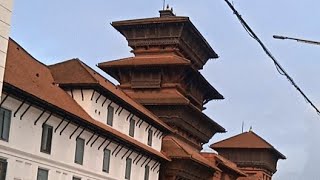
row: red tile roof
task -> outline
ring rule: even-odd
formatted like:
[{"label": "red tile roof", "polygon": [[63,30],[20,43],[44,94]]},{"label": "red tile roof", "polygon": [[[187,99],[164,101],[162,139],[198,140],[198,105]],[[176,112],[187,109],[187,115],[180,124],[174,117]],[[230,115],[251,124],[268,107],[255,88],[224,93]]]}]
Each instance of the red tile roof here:
[{"label": "red tile roof", "polygon": [[132,98],[145,105],[149,105],[160,104],[164,105],[167,104],[180,104],[187,105],[191,102],[177,90],[173,88],[169,88],[167,89],[160,89],[157,91],[147,91],[147,90],[139,92],[135,92],[128,90],[126,90],[126,94],[127,94]]},{"label": "red tile roof", "polygon": [[221,141],[213,144],[210,147],[217,150],[220,149],[269,149],[273,151],[282,159],[286,159],[286,157],[277,150],[274,147],[261,137],[259,136],[255,133],[251,131],[247,132],[245,132],[240,134]]},{"label": "red tile roof", "polygon": [[163,138],[163,148],[166,153],[170,158],[175,159],[175,158],[180,159],[188,159],[198,163],[211,169],[221,171],[221,170],[214,165],[214,163],[209,161],[200,154],[200,152],[199,152],[188,144],[172,136],[169,135]]},{"label": "red tile roof", "polygon": [[54,79],[50,71],[47,66],[41,63],[35,59],[19,45],[10,38],[8,49],[5,72],[4,77],[4,83],[14,87],[22,91],[26,94],[39,98],[41,100],[46,102],[56,108],[72,114],[80,119],[84,122],[104,130],[107,133],[111,134],[121,140],[126,142],[132,146],[137,147],[146,152],[162,159],[169,160],[166,156],[152,148],[110,127],[91,118],[71,97],[62,89],[54,83]]},{"label": "red tile roof", "polygon": [[105,78],[95,71],[78,59],[73,59],[66,61],[48,66],[54,78],[55,83],[60,84],[58,85],[65,86],[71,85],[84,86],[91,85],[98,86],[112,94],[116,97],[118,101],[121,101],[128,106],[143,115],[151,121],[159,126],[163,129],[169,131],[172,129],[168,126],[152,113],[140,104],[135,101],[125,94],[122,90],[118,88],[113,84]]},{"label": "red tile roof", "polygon": [[239,169],[236,164],[229,160],[215,153],[203,153],[202,151],[201,155],[210,161],[214,161],[213,162],[218,168],[221,165],[225,167],[234,172],[240,176],[247,176],[244,172]]},{"label": "red tile roof", "polygon": [[142,55],[116,60],[109,61],[98,64],[98,67],[110,75],[114,78],[119,81],[118,70],[120,68],[127,68],[144,67],[142,66],[149,67],[147,66],[155,67],[175,65],[179,65],[179,67],[185,67],[191,70],[193,77],[197,79],[195,80],[200,83],[204,92],[205,97],[207,101],[215,99],[224,99],[223,95],[220,94],[206,79],[199,71],[192,68],[190,60],[177,55],[166,55],[168,54],[162,55],[156,54],[154,55]]},{"label": "red tile roof", "polygon": [[203,44],[204,44],[204,48],[210,53],[210,58],[218,58],[218,56],[206,40],[194,25],[191,21],[189,17],[177,16],[173,16],[169,17],[157,17],[151,18],[137,19],[120,21],[112,22],[112,26],[116,29],[121,33],[124,33],[120,30],[123,28],[126,28],[134,26],[163,24],[173,23],[178,24],[182,23],[185,24],[185,27],[190,27],[190,29],[194,34],[195,32],[195,37],[200,38]]},{"label": "red tile roof", "polygon": [[117,60],[109,61],[97,64],[102,69],[115,67],[130,66],[146,66],[150,65],[157,66],[165,65],[163,66],[174,65],[189,65],[191,64],[190,60],[184,58],[176,55],[143,55],[145,56],[140,56],[125,58]]}]

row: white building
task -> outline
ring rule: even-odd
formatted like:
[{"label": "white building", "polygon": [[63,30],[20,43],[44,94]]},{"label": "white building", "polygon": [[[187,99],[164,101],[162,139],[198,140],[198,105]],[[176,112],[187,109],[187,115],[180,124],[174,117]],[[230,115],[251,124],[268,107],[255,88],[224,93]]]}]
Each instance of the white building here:
[{"label": "white building", "polygon": [[5,64],[7,49],[9,37],[10,27],[11,21],[11,17],[13,5],[13,1],[11,0],[0,0],[0,93],[2,89],[3,79]]},{"label": "white building", "polygon": [[143,180],[154,180],[158,179],[160,164],[170,160],[161,153],[161,145],[163,136],[171,131],[169,127],[163,123],[155,116],[141,105],[135,102],[111,83],[78,59],[74,59],[50,66],[47,66],[36,60],[14,41],[10,39],[8,50],[0,112],[0,180],[80,180],[120,180],[124,179]]}]

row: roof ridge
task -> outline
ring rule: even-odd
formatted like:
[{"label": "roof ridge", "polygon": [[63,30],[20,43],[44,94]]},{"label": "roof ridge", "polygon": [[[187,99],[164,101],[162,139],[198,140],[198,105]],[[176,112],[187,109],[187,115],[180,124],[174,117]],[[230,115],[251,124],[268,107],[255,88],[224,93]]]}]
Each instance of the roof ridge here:
[{"label": "roof ridge", "polygon": [[[91,67],[89,66],[85,63],[79,59],[78,59],[80,64],[87,70],[86,68],[87,68],[93,72],[94,74],[99,76],[104,79],[104,81],[109,83],[111,84],[117,89],[121,90],[123,93],[122,89],[118,88],[117,85],[116,85],[109,80],[104,76],[95,70]],[[89,72],[92,78],[93,77],[99,84],[99,80],[98,80]]]},{"label": "roof ridge", "polygon": [[[263,138],[255,133],[251,131],[247,132],[241,133],[240,134],[230,137],[221,141],[215,143],[209,146],[213,149],[222,149],[226,148],[226,149],[230,148],[235,149],[265,149],[270,150],[274,152],[282,159],[286,159],[287,158],[272,145],[267,141]],[[239,138],[239,136],[243,136],[243,135],[247,135],[246,138],[250,138],[247,136],[250,135],[254,137],[252,138],[257,138],[258,142],[259,140],[260,145],[259,146],[253,145],[251,141],[248,146],[249,147],[245,147],[240,145],[234,146],[229,144],[229,146],[227,140],[228,141],[233,141],[230,139]],[[224,143],[227,143],[226,145],[220,145]],[[262,143],[264,144],[261,145],[261,142]],[[240,137],[242,138],[244,137]],[[240,147],[237,147],[238,146]]]},{"label": "roof ridge", "polygon": [[185,153],[191,157],[192,157],[192,154],[189,155],[190,154],[186,151],[188,150],[184,150],[186,149],[179,144],[181,143],[178,143],[176,139],[174,137],[170,136],[170,139],[178,146],[182,149]]},{"label": "roof ridge", "polygon": [[47,65],[43,63],[36,58],[32,55],[23,47],[13,39],[10,37],[9,36],[9,41],[13,42],[14,43],[18,46],[20,46],[18,47],[24,51],[24,52],[38,63],[46,67],[47,67]]},{"label": "roof ridge", "polygon": [[245,134],[249,132],[245,132],[238,134],[230,137],[217,142],[212,144],[212,145],[209,146],[213,148],[214,145],[219,144],[223,142],[227,141],[231,139],[239,136]]},{"label": "roof ridge", "polygon": [[132,56],[130,57],[124,58],[111,60],[103,62],[98,63],[98,66],[101,65],[108,63],[117,62],[115,61],[120,61],[128,59],[132,59],[136,57],[137,56]]},{"label": "roof ridge", "polygon": [[250,133],[251,133],[256,136],[262,140],[267,144],[274,149],[275,149],[273,145],[272,145],[267,141],[263,138],[254,132],[252,131],[247,132]]},{"label": "roof ridge", "polygon": [[[90,76],[96,83],[100,83],[99,82],[94,76],[94,75],[91,74],[91,72],[89,72],[87,68],[89,67],[92,71],[92,69],[82,61],[79,59],[75,59],[81,66]],[[94,72],[96,72],[95,70]]]},{"label": "roof ridge", "polygon": [[52,65],[48,65],[46,66],[50,67],[62,64],[72,61],[79,60],[78,58],[72,58],[67,60],[66,60],[58,62],[59,63],[50,64]]}]

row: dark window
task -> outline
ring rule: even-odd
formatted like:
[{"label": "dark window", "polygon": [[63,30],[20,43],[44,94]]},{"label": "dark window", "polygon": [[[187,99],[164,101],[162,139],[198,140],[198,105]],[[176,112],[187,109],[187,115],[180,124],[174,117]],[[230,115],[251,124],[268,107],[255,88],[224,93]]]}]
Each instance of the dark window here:
[{"label": "dark window", "polygon": [[110,161],[110,157],[111,151],[109,149],[105,149],[104,151],[103,164],[103,171],[107,173],[109,173]]},{"label": "dark window", "polygon": [[45,124],[44,124],[42,128],[42,132],[41,147],[40,151],[46,153],[50,154],[51,152],[52,136],[53,131],[53,127],[49,125]]},{"label": "dark window", "polygon": [[113,125],[113,121],[114,109],[112,106],[109,106],[108,109],[107,120],[107,124],[111,126]]},{"label": "dark window", "polygon": [[38,171],[37,176],[37,180],[48,180],[48,170],[43,169],[39,168]]},{"label": "dark window", "polygon": [[145,166],[145,173],[144,180],[149,180],[149,166]]},{"label": "dark window", "polygon": [[72,180],[81,180],[81,178],[75,177],[74,176]]},{"label": "dark window", "polygon": [[129,131],[129,135],[132,137],[134,137],[135,124],[135,120],[131,118],[130,120]]},{"label": "dark window", "polygon": [[85,140],[80,138],[77,138],[76,143],[75,161],[75,163],[83,165],[81,164],[83,164],[84,148]]},{"label": "dark window", "polygon": [[128,158],[127,157],[126,162],[125,176],[125,180],[126,179],[130,180],[131,172],[132,159]]},{"label": "dark window", "polygon": [[6,178],[7,165],[7,161],[3,159],[0,159],[0,180],[5,180]]},{"label": "dark window", "polygon": [[11,118],[11,111],[3,108],[0,108],[0,139],[6,141],[8,141],[9,137],[10,126]]},{"label": "dark window", "polygon": [[153,132],[150,128],[148,131],[148,140],[147,144],[150,146],[152,146],[152,142]]}]

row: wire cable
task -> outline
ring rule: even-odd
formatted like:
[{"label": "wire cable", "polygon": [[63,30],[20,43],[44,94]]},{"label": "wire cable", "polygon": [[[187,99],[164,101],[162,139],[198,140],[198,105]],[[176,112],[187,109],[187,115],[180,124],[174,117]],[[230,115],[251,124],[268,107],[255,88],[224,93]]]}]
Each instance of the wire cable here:
[{"label": "wire cable", "polygon": [[285,76],[287,79],[303,97],[306,101],[306,102],[310,104],[315,111],[316,111],[318,115],[320,115],[320,111],[306,95],[301,89],[295,82],[293,79],[285,70],[279,63],[276,59],[268,49],[254,32],[246,22],[241,16],[231,3],[227,0],[225,0],[225,1],[237,17],[241,24],[251,37],[257,41],[263,50],[267,55],[273,62],[279,74]]}]

